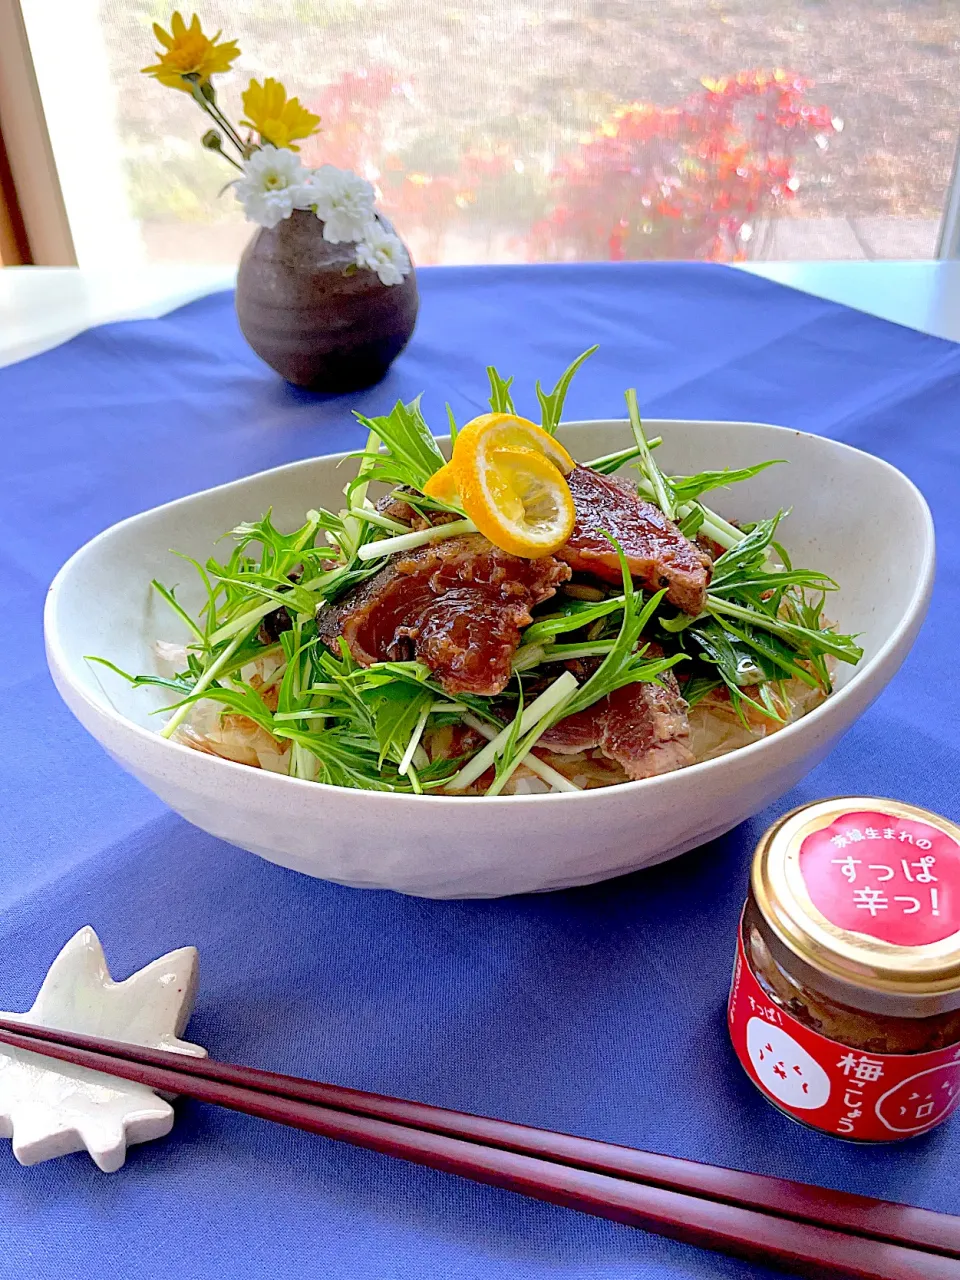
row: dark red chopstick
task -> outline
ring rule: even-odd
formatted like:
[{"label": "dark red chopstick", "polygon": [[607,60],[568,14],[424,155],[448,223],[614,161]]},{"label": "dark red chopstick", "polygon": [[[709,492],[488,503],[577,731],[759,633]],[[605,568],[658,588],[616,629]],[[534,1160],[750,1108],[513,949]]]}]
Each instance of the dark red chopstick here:
[{"label": "dark red chopstick", "polygon": [[[758,1261],[777,1264],[803,1275],[859,1277],[864,1280],[960,1280],[960,1261],[941,1252],[942,1244],[916,1240],[907,1244],[800,1221],[736,1203],[727,1203],[663,1186],[603,1172],[467,1138],[322,1105],[276,1092],[282,1081],[284,1089],[330,1090],[373,1105],[420,1106],[233,1066],[119,1044],[116,1057],[103,1042],[5,1021],[0,1021],[0,1042],[171,1092],[209,1102],[386,1153],[706,1247]],[[271,1090],[226,1082],[213,1072],[270,1082]],[[504,1126],[546,1141],[587,1142],[517,1126]],[[618,1157],[644,1154],[593,1143],[585,1144]],[[447,1126],[462,1119],[457,1113],[439,1112]],[[943,1216],[916,1209],[911,1212],[939,1222]],[[502,1122],[464,1117],[494,1127]],[[688,1167],[690,1162],[669,1162]]]},{"label": "dark red chopstick", "polygon": [[207,1059],[195,1059],[158,1050],[0,1019],[0,1029],[171,1069],[200,1078],[248,1088],[545,1159],[604,1174],[763,1211],[825,1227],[935,1251],[960,1259],[960,1218],[910,1206],[821,1188],[807,1184],[709,1165],[414,1102]]}]

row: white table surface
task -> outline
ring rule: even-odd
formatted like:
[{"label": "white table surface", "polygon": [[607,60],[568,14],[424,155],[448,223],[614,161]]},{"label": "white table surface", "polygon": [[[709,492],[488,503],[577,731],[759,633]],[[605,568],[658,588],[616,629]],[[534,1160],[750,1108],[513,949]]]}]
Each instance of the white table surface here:
[{"label": "white table surface", "polygon": [[[89,327],[109,321],[158,316],[190,300],[233,285],[235,270],[221,267],[155,265],[110,272],[82,270],[78,268],[20,267],[0,268],[0,365],[8,364],[53,347]],[[742,269],[940,337],[960,342],[960,261],[930,262],[845,261],[841,262],[771,262],[743,264]]]}]

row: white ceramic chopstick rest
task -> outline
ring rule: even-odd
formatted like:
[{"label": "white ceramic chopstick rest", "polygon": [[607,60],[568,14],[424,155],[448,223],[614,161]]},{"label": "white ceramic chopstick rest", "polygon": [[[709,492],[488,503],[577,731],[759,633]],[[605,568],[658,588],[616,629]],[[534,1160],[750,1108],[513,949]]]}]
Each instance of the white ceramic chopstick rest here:
[{"label": "white ceramic chopstick rest", "polygon": [[[164,1136],[173,1127],[174,1111],[168,1100],[146,1087],[0,1044],[0,1137],[12,1137],[14,1156],[23,1166],[86,1149],[101,1170],[112,1173],[123,1165],[128,1145]],[[65,945],[52,964],[31,1009],[23,1014],[3,1012],[2,1017],[202,1057],[206,1049],[179,1039],[192,1010],[198,980],[198,953],[194,947],[181,948],[157,959],[122,982],[112,980],[100,942],[93,928],[85,926]]]}]

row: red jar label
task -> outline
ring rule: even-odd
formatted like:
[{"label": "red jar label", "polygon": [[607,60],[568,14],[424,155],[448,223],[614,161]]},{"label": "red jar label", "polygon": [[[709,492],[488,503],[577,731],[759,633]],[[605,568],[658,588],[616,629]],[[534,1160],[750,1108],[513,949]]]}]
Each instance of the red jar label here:
[{"label": "red jar label", "polygon": [[859,1141],[887,1141],[925,1133],[946,1119],[960,1102],[960,1044],[918,1055],[866,1054],[822,1036],[773,1004],[751,969],[745,952],[741,927],[728,1009],[728,1025],[735,1052],[750,1078],[771,1101],[796,1119],[831,1134]]},{"label": "red jar label", "polygon": [[839,928],[865,934],[895,945],[919,946],[937,942],[960,930],[960,846],[950,835],[927,823],[875,811],[858,811],[840,815],[830,825],[804,838],[799,855],[800,871],[812,901],[822,915]]}]

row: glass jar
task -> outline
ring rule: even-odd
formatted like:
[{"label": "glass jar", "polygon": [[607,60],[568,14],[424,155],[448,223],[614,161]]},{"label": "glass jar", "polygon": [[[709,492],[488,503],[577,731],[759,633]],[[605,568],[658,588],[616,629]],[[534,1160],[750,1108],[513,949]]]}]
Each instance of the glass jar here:
[{"label": "glass jar", "polygon": [[793,1118],[825,1132],[859,1142],[893,1141],[925,1132],[945,1120],[960,1101],[960,827],[918,807],[886,799],[850,797],[817,802],[787,814],[761,838],[754,857],[749,893],[741,921],[727,1018],[734,1048],[748,1075],[769,1100]]}]

